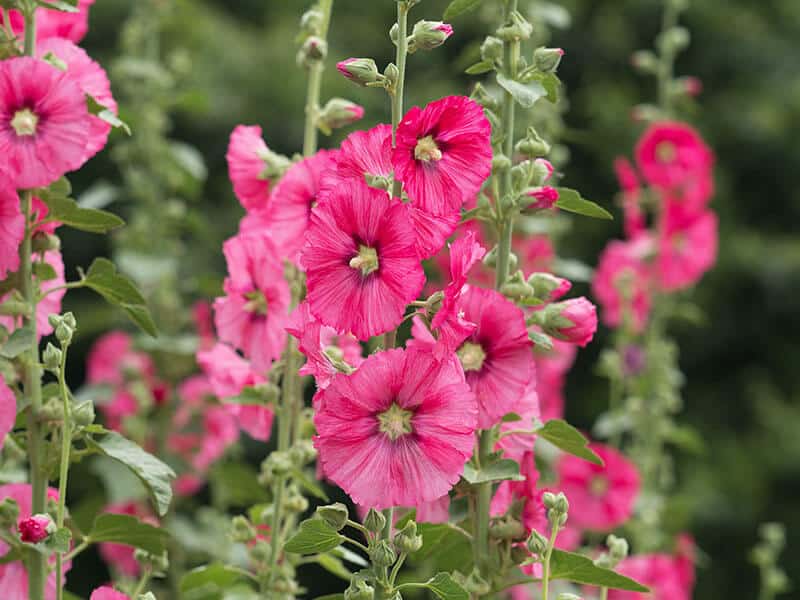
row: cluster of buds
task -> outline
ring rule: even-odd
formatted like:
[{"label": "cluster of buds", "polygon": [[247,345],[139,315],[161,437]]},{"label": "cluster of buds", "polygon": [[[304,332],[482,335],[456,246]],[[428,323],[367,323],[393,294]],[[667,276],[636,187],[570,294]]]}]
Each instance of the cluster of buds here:
[{"label": "cluster of buds", "polygon": [[297,64],[307,68],[325,59],[327,55],[327,43],[324,38],[325,20],[324,14],[315,7],[303,14],[300,23],[300,37],[302,44],[297,55]]},{"label": "cluster of buds", "polygon": [[153,554],[141,549],[137,549],[134,553],[135,560],[145,569],[149,571],[156,577],[165,577],[169,569],[169,559],[166,551],[159,554]]},{"label": "cluster of buds", "polygon": [[54,329],[56,337],[63,349],[70,344],[75,331],[77,327],[77,323],[74,316],[70,311],[62,315],[50,315],[48,318],[49,325]]},{"label": "cluster of buds", "polygon": [[422,536],[417,533],[417,524],[413,521],[409,521],[395,536],[393,541],[396,548],[400,553],[411,554],[418,551],[422,548],[423,542]]},{"label": "cluster of buds", "polygon": [[345,600],[373,600],[375,597],[375,588],[368,583],[363,577],[353,577],[349,586],[345,591],[344,596]]},{"label": "cluster of buds", "polygon": [[594,561],[597,566],[609,569],[614,569],[623,560],[628,556],[629,550],[629,545],[626,539],[610,534],[606,540],[606,544],[608,551],[603,553]]},{"label": "cluster of buds", "polygon": [[784,593],[790,589],[790,582],[785,572],[777,564],[779,556],[786,544],[786,537],[784,525],[777,523],[764,523],[759,529],[761,540],[753,549],[750,556],[751,561],[758,566],[761,573],[761,580],[762,596],[767,597],[773,597],[778,594]]},{"label": "cluster of buds", "polygon": [[251,543],[256,539],[257,535],[256,529],[247,517],[241,515],[237,515],[232,519],[230,533],[229,533],[231,540],[237,543]]},{"label": "cluster of buds", "polygon": [[542,497],[543,503],[547,511],[547,519],[553,529],[561,528],[567,523],[569,508],[569,503],[564,493],[560,491],[557,495],[551,492],[545,492]]}]

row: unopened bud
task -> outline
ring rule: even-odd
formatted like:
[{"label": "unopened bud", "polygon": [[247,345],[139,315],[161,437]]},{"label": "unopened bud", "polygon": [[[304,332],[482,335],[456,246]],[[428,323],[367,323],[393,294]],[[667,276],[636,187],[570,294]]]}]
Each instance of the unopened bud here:
[{"label": "unopened bud", "polygon": [[493,174],[501,173],[511,168],[511,159],[503,154],[495,154],[492,159],[491,167]]},{"label": "unopened bud", "polygon": [[399,23],[394,23],[389,31],[389,36],[392,43],[396,45],[399,39]]},{"label": "unopened bud", "polygon": [[250,556],[255,562],[262,563],[266,563],[270,560],[271,554],[271,547],[264,539],[260,539],[250,548],[249,552]]},{"label": "unopened bud", "polygon": [[548,545],[548,541],[546,537],[534,529],[526,542],[527,549],[533,554],[540,556],[544,554]]},{"label": "unopened bud", "polygon": [[487,595],[491,590],[491,586],[480,574],[480,573],[476,567],[466,578],[459,582],[466,591],[479,597]]},{"label": "unopened bud", "polygon": [[680,90],[687,95],[691,97],[697,97],[703,92],[703,83],[698,77],[690,76],[680,78],[677,82]]},{"label": "unopened bud", "polygon": [[525,538],[525,529],[521,522],[515,519],[510,518],[506,518],[492,524],[490,528],[490,536],[496,539],[507,540],[520,540]]},{"label": "unopened bud", "polygon": [[610,556],[618,563],[627,557],[629,552],[629,546],[627,540],[616,536],[612,534],[607,537],[606,544],[609,549]]},{"label": "unopened bud", "polygon": [[559,198],[559,191],[550,186],[540,186],[527,189],[525,194],[532,202],[526,207],[531,210],[547,210],[554,207]]},{"label": "unopened bud", "polygon": [[94,407],[91,400],[87,400],[77,405],[73,411],[73,420],[77,426],[84,427],[93,424],[96,416]]},{"label": "unopened bud", "polygon": [[298,63],[304,66],[308,66],[324,59],[327,55],[327,42],[322,38],[315,36],[310,36],[305,40],[298,55]]},{"label": "unopened bud", "polygon": [[284,500],[283,506],[290,512],[300,513],[304,512],[308,509],[309,505],[308,499],[307,499],[295,488],[289,490]]},{"label": "unopened bud", "polygon": [[547,334],[557,338],[584,347],[591,341],[597,329],[597,320],[596,307],[584,297],[580,297],[548,305],[543,311],[541,323],[543,328]]},{"label": "unopened bud", "polygon": [[536,158],[546,156],[550,151],[550,145],[543,139],[539,135],[533,127],[529,127],[527,131],[526,137],[519,141],[515,146],[515,150],[524,156],[531,158]]},{"label": "unopened bud", "polygon": [[366,529],[371,532],[376,534],[382,531],[386,524],[386,518],[382,513],[374,509],[370,509],[363,523]]},{"label": "unopened bud", "polygon": [[511,22],[499,28],[496,32],[497,36],[502,40],[509,42],[524,40],[530,39],[533,29],[532,24],[518,11],[511,12]]},{"label": "unopened bud", "polygon": [[523,273],[521,271],[517,271],[507,278],[500,291],[505,296],[512,299],[519,299],[528,298],[534,296],[534,290],[525,280]]},{"label": "unopened bud", "polygon": [[73,330],[63,322],[55,328],[55,335],[58,340],[62,346],[69,344],[71,342],[73,334]]},{"label": "unopened bud", "polygon": [[60,367],[62,358],[62,351],[54,346],[49,341],[43,353],[43,363],[46,369],[55,373],[56,373]]},{"label": "unopened bud", "polygon": [[382,78],[380,73],[374,60],[370,58],[349,58],[345,60],[337,63],[337,70],[350,80],[362,86],[366,86],[367,84],[376,82]]},{"label": "unopened bud", "polygon": [[556,71],[564,54],[564,50],[560,48],[548,48],[542,47],[536,49],[534,53],[534,64],[539,71],[545,73],[551,73]]},{"label": "unopened bud", "polygon": [[380,540],[370,548],[369,554],[372,564],[379,567],[387,567],[393,565],[397,558],[395,551],[391,546],[387,540]]},{"label": "unopened bud", "polygon": [[345,600],[373,600],[375,596],[375,591],[373,587],[369,585],[362,579],[353,579],[351,582],[349,587],[345,590],[344,595]]},{"label": "unopened bud", "polygon": [[77,323],[73,313],[71,312],[65,312],[62,318],[64,323],[70,328],[74,330],[77,328]]},{"label": "unopened bud", "polygon": [[417,524],[413,521],[409,521],[401,531],[394,537],[394,543],[397,549],[401,552],[411,554],[420,550],[423,544],[423,540],[421,536],[417,534]]},{"label": "unopened bud", "polygon": [[582,597],[579,596],[571,593],[565,592],[560,592],[556,598],[556,600],[582,600]]},{"label": "unopened bud", "polygon": [[502,59],[504,46],[503,41],[496,37],[488,35],[480,47],[480,52],[482,60],[487,61],[497,61]]},{"label": "unopened bud", "polygon": [[247,543],[252,541],[256,538],[257,533],[255,528],[246,517],[239,515],[233,518],[230,532],[231,538],[234,542],[241,543]]},{"label": "unopened bud", "polygon": [[335,530],[339,531],[344,528],[349,516],[348,508],[343,504],[338,502],[330,505],[322,506],[316,508],[316,514]]},{"label": "unopened bud", "polygon": [[633,67],[642,73],[652,74],[658,70],[658,59],[654,53],[648,50],[640,50],[632,53],[630,62]]},{"label": "unopened bud", "polygon": [[657,44],[662,53],[670,53],[675,54],[687,48],[690,42],[690,33],[685,27],[676,26],[662,33],[657,40]]},{"label": "unopened bud", "polygon": [[432,50],[442,45],[453,33],[453,29],[451,25],[440,21],[427,21],[423,20],[416,23],[410,36],[408,42],[408,52],[413,53],[419,50]]},{"label": "unopened bud", "polygon": [[563,296],[570,290],[572,286],[571,282],[566,279],[545,272],[541,273],[532,273],[527,282],[534,290],[534,296],[547,302],[551,302],[557,300]]},{"label": "unopened bud", "polygon": [[535,158],[531,167],[531,178],[529,183],[540,186],[552,178],[554,172],[554,168],[552,164],[549,160],[542,158]]},{"label": "unopened bud", "polygon": [[478,82],[474,87],[470,98],[489,111],[497,111],[500,107],[498,100],[491,94]]},{"label": "unopened bud", "polygon": [[357,104],[342,98],[331,98],[321,110],[319,115],[317,124],[324,133],[329,134],[332,130],[341,128],[349,125],[361,119],[364,115],[364,108]]},{"label": "unopened bud", "polygon": [[60,250],[60,240],[57,236],[41,231],[35,233],[32,239],[32,250],[34,253],[38,253],[56,250]]},{"label": "unopened bud", "polygon": [[399,78],[399,70],[397,66],[393,63],[389,63],[384,70],[384,74],[383,75],[387,89],[395,89]]},{"label": "unopened bud", "polygon": [[300,26],[301,30],[312,35],[319,35],[324,20],[324,16],[322,12],[316,9],[312,9],[305,12],[302,16],[300,22]]},{"label": "unopened bud", "polygon": [[26,543],[35,544],[41,543],[56,531],[56,525],[48,515],[41,514],[37,514],[25,519],[20,520],[18,524],[18,529],[21,541]]}]

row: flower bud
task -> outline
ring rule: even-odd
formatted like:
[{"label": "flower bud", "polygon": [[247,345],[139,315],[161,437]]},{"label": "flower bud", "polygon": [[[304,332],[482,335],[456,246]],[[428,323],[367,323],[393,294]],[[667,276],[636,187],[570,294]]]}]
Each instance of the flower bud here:
[{"label": "flower bud", "polygon": [[534,297],[534,290],[525,280],[523,273],[521,271],[517,271],[507,278],[500,291],[505,296],[511,299],[519,299]]},{"label": "flower bud", "polygon": [[540,556],[544,554],[548,545],[548,541],[546,537],[536,530],[534,529],[527,540],[526,545],[528,549],[532,554]]},{"label": "flower bud", "polygon": [[519,141],[515,146],[515,150],[524,156],[531,158],[536,158],[546,156],[550,151],[550,145],[543,139],[539,135],[533,127],[529,127],[527,131],[526,137]]},{"label": "flower bud", "polygon": [[61,364],[62,356],[62,351],[54,346],[49,341],[43,353],[43,363],[46,369],[57,374]]},{"label": "flower bud", "polygon": [[547,273],[532,273],[527,282],[534,290],[533,296],[547,302],[552,302],[557,300],[562,297],[571,289],[572,285],[569,280]]},{"label": "flower bud", "polygon": [[239,515],[233,518],[231,526],[230,536],[233,541],[239,543],[247,543],[252,541],[256,538],[257,533],[255,528],[246,517]]},{"label": "flower bud", "polygon": [[325,59],[328,51],[327,42],[322,38],[315,36],[310,36],[305,40],[298,55],[298,62],[300,65],[307,66]]},{"label": "flower bud", "polygon": [[416,23],[408,40],[408,52],[413,53],[419,50],[432,50],[442,45],[453,33],[453,29],[451,25],[440,21],[429,21],[423,20]]},{"label": "flower bud", "polygon": [[322,506],[316,508],[316,514],[335,530],[339,531],[344,528],[349,516],[348,508],[343,504],[338,502],[330,505]]},{"label": "flower bud", "polygon": [[534,53],[534,64],[539,71],[545,73],[551,73],[556,71],[564,54],[564,50],[560,48],[550,48],[542,47],[536,49]]},{"label": "flower bud", "polygon": [[61,315],[55,314],[50,314],[48,317],[48,324],[54,329],[60,325],[62,321],[62,319]]},{"label": "flower bud", "polygon": [[491,586],[480,574],[477,568],[474,568],[468,576],[459,582],[466,591],[479,597],[487,595],[491,590]]},{"label": "flower bud", "polygon": [[35,233],[32,239],[32,250],[34,253],[38,253],[56,250],[60,250],[60,240],[57,236],[41,231]]},{"label": "flower bud", "polygon": [[545,210],[553,208],[559,197],[558,191],[554,188],[550,186],[540,186],[527,189],[525,195],[534,201],[526,207],[531,210]]},{"label": "flower bud", "polygon": [[401,531],[395,536],[394,541],[395,547],[401,552],[411,554],[420,550],[423,544],[422,536],[417,534],[417,524],[413,521],[409,521]]},{"label": "flower bud", "polygon": [[680,91],[691,97],[697,97],[703,92],[703,83],[698,77],[690,76],[679,78],[677,81]]},{"label": "flower bud", "polygon": [[320,111],[317,124],[322,131],[329,135],[332,130],[341,128],[349,125],[361,119],[364,115],[364,109],[359,105],[346,99],[338,98],[331,98]]},{"label": "flower bud", "polygon": [[384,70],[383,79],[384,77],[384,84],[386,88],[392,90],[396,89],[396,86],[399,79],[399,70],[397,66],[393,63],[389,63]]},{"label": "flower bud", "polygon": [[504,47],[503,41],[496,37],[488,35],[480,47],[480,52],[482,60],[487,61],[498,61],[502,59]]},{"label": "flower bud", "polygon": [[264,540],[259,538],[249,551],[250,556],[256,563],[265,563],[269,561],[271,556],[271,546]]},{"label": "flower bud", "polygon": [[393,565],[397,558],[395,551],[391,546],[387,540],[380,540],[370,548],[369,555],[371,561],[375,566],[382,567],[387,567]]},{"label": "flower bud", "polygon": [[40,417],[45,421],[59,422],[64,420],[64,406],[60,399],[55,398],[51,398],[42,406],[39,412]]},{"label": "flower bud", "polygon": [[314,8],[312,8],[303,14],[300,21],[300,27],[303,32],[306,32],[311,35],[319,35],[324,20],[324,16],[322,12]]},{"label": "flower bud", "polygon": [[495,154],[492,159],[491,166],[493,174],[501,173],[511,168],[511,159],[503,154]]},{"label": "flower bud", "polygon": [[690,42],[690,35],[688,30],[684,27],[676,26],[662,33],[658,38],[656,43],[661,52],[675,54],[687,48]]},{"label": "flower bud", "polygon": [[74,330],[77,328],[77,323],[75,318],[72,312],[65,312],[62,318],[64,323],[70,328]]},{"label": "flower bud", "polygon": [[507,540],[519,540],[524,538],[526,532],[524,527],[520,521],[512,518],[505,518],[492,524],[490,528],[490,536],[496,539]]},{"label": "flower bud", "polygon": [[376,534],[382,531],[386,524],[386,519],[382,513],[374,509],[370,509],[363,523],[366,529],[371,532]]},{"label": "flower bud", "polygon": [[543,158],[536,158],[531,168],[532,173],[530,183],[534,185],[542,185],[547,181],[551,179],[554,172],[554,168],[551,162]]},{"label": "flower bud", "polygon": [[73,334],[73,330],[62,321],[55,329],[55,335],[59,342],[61,343],[62,347],[69,344],[71,342]]},{"label": "flower bud", "polygon": [[597,320],[596,307],[584,297],[580,297],[548,305],[543,311],[541,323],[546,333],[558,339],[582,346],[586,346],[592,339],[597,328]]},{"label": "flower bud", "polygon": [[496,32],[497,36],[502,40],[509,42],[524,40],[529,39],[533,30],[532,24],[518,11],[511,12],[511,22],[499,28]]},{"label": "flower bud", "polygon": [[18,526],[21,541],[26,543],[37,544],[47,539],[56,529],[56,525],[48,515],[38,514],[19,521]]},{"label": "flower bud", "polygon": [[354,579],[351,582],[349,587],[345,590],[344,595],[345,600],[373,600],[375,595],[375,591],[373,587],[369,585],[362,579]]},{"label": "flower bud", "polygon": [[9,529],[16,523],[19,516],[19,507],[17,501],[11,498],[5,498],[0,504],[0,528],[5,529]]},{"label": "flower bud", "polygon": [[289,491],[284,500],[283,504],[287,511],[291,512],[300,513],[305,512],[309,506],[308,500],[301,494],[295,489]]},{"label": "flower bud", "polygon": [[607,537],[606,544],[609,549],[610,556],[618,563],[627,557],[629,552],[629,546],[627,540],[616,536],[612,534]]},{"label": "flower bud", "polygon": [[649,74],[655,73],[658,69],[658,59],[654,53],[648,50],[640,50],[633,53],[630,60],[632,66],[640,72],[642,73]]},{"label": "flower bud", "polygon": [[350,80],[362,86],[379,81],[382,77],[378,71],[377,66],[374,60],[370,58],[349,58],[345,60],[337,63],[337,70]]},{"label": "flower bud", "polygon": [[571,593],[565,592],[560,592],[556,598],[556,600],[581,600],[583,599],[579,596]]}]

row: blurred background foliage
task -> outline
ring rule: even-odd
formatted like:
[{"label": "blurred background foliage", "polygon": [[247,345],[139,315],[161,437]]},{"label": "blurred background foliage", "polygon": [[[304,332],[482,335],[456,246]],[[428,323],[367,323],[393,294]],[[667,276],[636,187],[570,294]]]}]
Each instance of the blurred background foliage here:
[{"label": "blurred background foliage", "polygon": [[[782,562],[789,567],[800,564],[800,306],[800,188],[796,171],[800,161],[800,3],[795,0],[696,0],[683,21],[692,33],[693,45],[678,61],[678,74],[699,76],[705,89],[687,119],[696,125],[717,153],[715,209],[721,218],[720,262],[693,294],[705,318],[674,324],[685,375],[685,420],[701,434],[703,451],[676,450],[681,492],[673,499],[676,527],[692,530],[702,551],[696,599],[755,598],[757,571],[746,559],[760,521],[777,520],[787,523],[789,549]],[[174,77],[167,98],[156,94],[149,99],[171,113],[171,121],[160,124],[168,135],[200,151],[183,155],[184,167],[199,177],[195,182],[172,181],[168,164],[161,189],[165,217],[174,225],[138,231],[139,241],[179,257],[169,281],[188,299],[213,297],[223,278],[222,241],[234,233],[241,210],[228,182],[225,158],[228,136],[235,124],[261,124],[269,147],[289,155],[301,148],[305,75],[295,64],[297,22],[307,3],[301,0],[163,0],[159,18],[163,33],[154,48],[137,50],[159,53]],[[567,49],[559,74],[566,84],[564,126],[558,132],[569,151],[565,182],[592,200],[611,207],[617,191],[611,165],[615,155],[629,154],[641,130],[629,117],[633,104],[654,99],[652,82],[634,73],[628,62],[633,50],[650,47],[660,25],[661,4],[656,0],[565,0],[552,16],[560,25],[549,44]],[[476,58],[478,45],[495,15],[490,2],[480,18],[462,17],[453,24],[457,34],[439,51],[412,56],[408,68],[407,106],[424,103],[449,93],[469,93],[472,80],[462,72]],[[348,56],[371,56],[384,65],[393,55],[386,33],[395,13],[393,0],[336,0],[330,39],[329,65]],[[580,356],[567,388],[568,420],[588,430],[607,402],[606,382],[594,373],[599,351],[610,338],[604,330]],[[136,50],[136,37],[122,40],[123,24],[139,1],[102,0],[93,7],[86,49],[108,69]],[[83,357],[93,339],[112,324],[127,327],[121,316],[87,294],[76,293],[66,306],[78,314],[82,336],[70,364],[73,386],[83,381]],[[559,239],[559,254],[593,264],[608,239],[621,236],[621,224],[575,218],[572,229]],[[119,187],[126,175],[114,160],[131,141],[116,133],[110,148],[73,178],[75,193],[104,193],[97,181]],[[389,105],[383,93],[353,87],[331,67],[325,73],[323,97],[344,96],[366,108],[365,127],[389,119]],[[111,250],[100,238],[69,231],[63,241],[68,272]],[[145,120],[129,83],[116,78],[112,84],[137,139],[153,125]],[[107,195],[111,209],[129,218],[136,216],[138,194]],[[167,331],[190,318],[189,303],[158,312]],[[447,0],[423,0],[416,18],[440,19]],[[155,277],[150,297],[167,284]],[[346,131],[322,143],[335,146]]]}]

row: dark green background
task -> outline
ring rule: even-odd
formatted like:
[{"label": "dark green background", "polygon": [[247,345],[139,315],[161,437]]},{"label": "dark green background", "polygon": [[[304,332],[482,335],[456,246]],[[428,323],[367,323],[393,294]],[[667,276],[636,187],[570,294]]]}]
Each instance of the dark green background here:
[{"label": "dark green background", "polygon": [[[720,261],[694,295],[707,318],[705,326],[677,325],[674,330],[682,348],[681,365],[687,377],[685,420],[701,432],[707,451],[699,456],[677,453],[681,494],[674,499],[703,553],[695,598],[708,599],[755,598],[756,572],[746,561],[760,522],[779,519],[788,525],[790,546],[783,562],[788,567],[800,564],[800,272],[800,179],[797,174],[800,163],[800,1],[697,0],[683,19],[694,39],[691,48],[678,60],[678,73],[701,77],[705,88],[695,114],[687,115],[717,152],[715,209],[721,217]],[[261,124],[270,147],[288,154],[299,150],[302,135],[304,75],[294,64],[296,23],[307,3],[297,0],[178,0],[162,34],[165,52],[181,48],[193,61],[186,96],[175,115],[174,137],[195,145],[203,153],[211,174],[195,209],[214,226],[203,239],[186,242],[216,247],[233,232],[241,209],[231,193],[224,157],[230,130],[238,123]],[[611,205],[616,189],[611,167],[614,156],[630,152],[640,131],[628,118],[633,104],[654,99],[654,86],[629,68],[630,52],[651,45],[660,23],[660,3],[653,0],[571,0],[563,3],[574,16],[569,29],[555,32],[550,44],[567,50],[560,70],[571,106],[565,117],[571,157],[565,182],[599,203]],[[410,57],[406,105],[425,102],[450,93],[468,93],[471,79],[461,74],[488,26],[471,16],[454,21],[455,34],[442,50]],[[372,56],[382,65],[392,58],[386,32],[393,21],[394,0],[336,0],[330,39],[330,63],[351,56]],[[607,401],[605,382],[593,373],[598,351],[609,338],[604,331],[580,357],[568,386],[568,416],[576,425],[588,428]],[[83,46],[106,67],[117,56],[120,29],[133,0],[100,0],[92,10],[91,31]],[[621,236],[619,224],[576,219],[574,230],[561,242],[560,253],[594,264],[607,239]],[[388,119],[388,103],[380,92],[353,87],[330,68],[325,75],[323,97],[346,96],[366,107],[365,125]],[[68,272],[110,249],[96,237],[68,234],[64,241]],[[93,161],[73,179],[78,193],[99,177],[115,182],[119,175],[106,153]],[[440,19],[446,0],[425,0],[413,11],[416,18]],[[221,251],[214,265],[200,259],[188,268],[222,277]],[[95,306],[82,294],[69,304],[79,316]],[[83,361],[73,360],[74,384],[81,382]],[[136,208],[121,203],[111,208],[125,214]],[[91,334],[80,343],[85,351]]]}]

